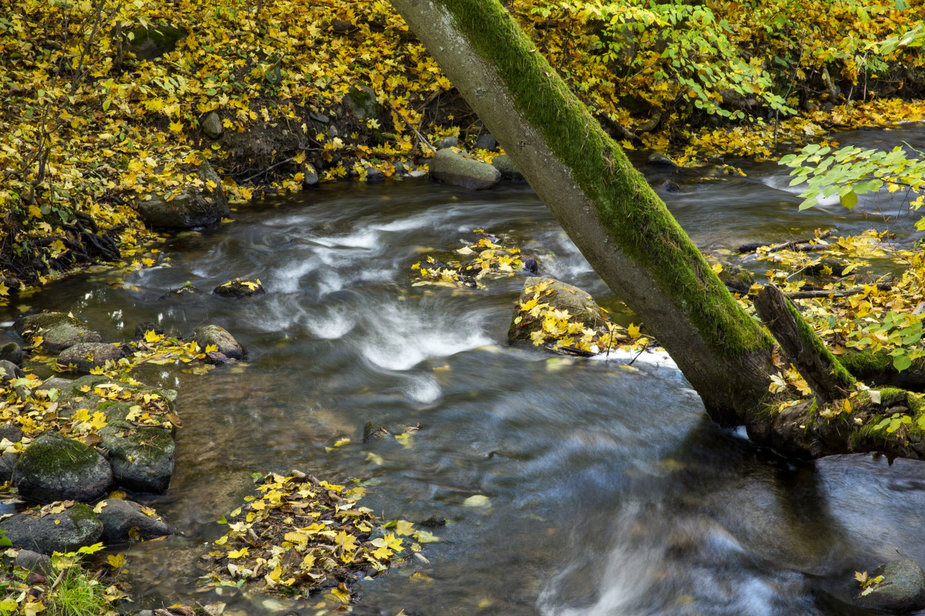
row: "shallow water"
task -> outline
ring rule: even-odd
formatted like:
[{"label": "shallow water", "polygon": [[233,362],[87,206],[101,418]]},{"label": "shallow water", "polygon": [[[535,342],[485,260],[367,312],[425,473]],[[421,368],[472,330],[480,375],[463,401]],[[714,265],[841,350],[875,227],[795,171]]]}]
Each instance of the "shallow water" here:
[{"label": "shallow water", "polygon": [[[523,278],[492,283],[485,292],[411,286],[410,267],[425,251],[458,248],[475,227],[510,237],[539,258],[543,273],[580,285],[610,307],[617,302],[526,185],[474,193],[411,180],[389,185],[328,187],[242,210],[220,229],[183,234],[168,243],[169,264],[140,272],[76,278],[53,285],[26,301],[32,309],[66,309],[81,315],[108,338],[130,338],[137,323],[155,320],[171,334],[187,335],[197,325],[214,322],[230,330],[249,350],[248,364],[197,375],[159,366],[145,369],[145,381],[179,388],[178,409],[185,425],[178,435],[177,470],[167,493],[150,501],[183,535],[130,548],[129,561],[141,603],[210,601],[194,587],[197,557],[222,530],[213,521],[239,504],[253,473],[298,468],[338,482],[359,477],[369,488],[363,503],[387,518],[448,520],[423,553],[429,559],[361,584],[359,614],[540,614],[544,616],[845,614],[842,598],[855,570],[866,570],[901,553],[925,563],[921,513],[925,508],[925,464],[863,456],[832,458],[804,467],[787,464],[707,420],[698,397],[666,358],[571,360],[505,346],[506,330]],[[898,207],[888,195],[865,197],[852,214],[833,206],[800,214],[781,168],[752,164],[747,177],[681,185],[681,192],[662,195],[699,246],[733,250],[742,242],[790,240],[833,225],[843,234],[885,224],[871,215]],[[268,294],[235,302],[207,292],[234,277],[262,279]],[[925,129],[912,126],[902,132],[856,132],[842,142],[925,143]],[[407,448],[392,440],[362,443],[363,425],[370,420],[394,431],[421,424]],[[231,602],[237,613],[270,614],[279,606]],[[902,245],[915,240],[909,218],[896,227]],[[465,507],[464,500],[476,493],[490,498],[490,508]],[[188,281],[204,293],[163,297]],[[352,443],[326,451],[342,436]]]}]

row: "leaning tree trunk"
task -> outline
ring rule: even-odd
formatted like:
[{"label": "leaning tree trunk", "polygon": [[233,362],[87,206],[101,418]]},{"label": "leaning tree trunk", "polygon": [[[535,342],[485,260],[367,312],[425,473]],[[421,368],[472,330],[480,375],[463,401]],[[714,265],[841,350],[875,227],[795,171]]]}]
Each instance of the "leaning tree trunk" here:
[{"label": "leaning tree trunk", "polygon": [[722,425],[742,424],[768,394],[769,376],[775,372],[771,362],[772,339],[739,306],[652,189],[530,41],[497,0],[391,0],[394,5],[499,142],[598,274],[625,303],[644,320],[646,327],[664,345],[702,399],[710,416]]}]

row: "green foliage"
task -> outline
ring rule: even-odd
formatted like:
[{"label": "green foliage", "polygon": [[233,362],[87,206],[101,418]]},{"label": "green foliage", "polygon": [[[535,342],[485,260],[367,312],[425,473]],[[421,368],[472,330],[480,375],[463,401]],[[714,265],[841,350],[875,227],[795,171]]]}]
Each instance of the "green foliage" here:
[{"label": "green foliage", "polygon": [[104,595],[104,587],[86,571],[77,565],[69,565],[63,571],[59,584],[49,592],[45,614],[49,616],[97,616],[107,613],[109,605]]},{"label": "green foliage", "polygon": [[[859,195],[878,191],[884,188],[891,192],[906,190],[906,196],[916,195],[910,202],[910,209],[917,210],[925,201],[925,154],[906,144],[904,148],[898,145],[889,151],[873,149],[863,149],[853,146],[834,148],[827,145],[809,144],[798,153],[781,157],[780,164],[791,167],[791,185],[807,183],[800,195],[805,198],[798,208],[802,210],[816,206],[819,201],[837,194],[842,205],[850,210],[857,204]],[[916,223],[916,229],[925,230],[925,217]],[[909,158],[907,149],[918,155],[918,158]]]}]

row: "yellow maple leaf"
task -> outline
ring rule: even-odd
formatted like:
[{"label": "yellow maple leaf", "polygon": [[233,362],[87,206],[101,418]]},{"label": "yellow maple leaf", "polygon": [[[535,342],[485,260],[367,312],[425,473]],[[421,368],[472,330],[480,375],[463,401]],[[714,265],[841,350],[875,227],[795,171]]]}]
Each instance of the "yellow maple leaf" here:
[{"label": "yellow maple leaf", "polygon": [[627,332],[629,336],[633,339],[637,338],[641,335],[640,328],[632,323],[627,327]]},{"label": "yellow maple leaf", "polygon": [[157,334],[154,330],[148,330],[145,334],[144,338],[146,342],[151,343],[157,342],[163,340],[165,336]]}]

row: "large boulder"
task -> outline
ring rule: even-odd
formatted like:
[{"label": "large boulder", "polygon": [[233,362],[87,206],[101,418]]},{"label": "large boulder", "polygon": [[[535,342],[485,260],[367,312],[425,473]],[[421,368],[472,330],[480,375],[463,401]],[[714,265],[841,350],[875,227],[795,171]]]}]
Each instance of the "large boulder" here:
[{"label": "large boulder", "polygon": [[172,534],[170,527],[152,511],[134,502],[117,499],[107,499],[99,503],[95,509],[103,526],[103,539],[107,542],[123,542],[154,538]]},{"label": "large boulder", "polygon": [[228,358],[235,359],[243,359],[245,352],[243,347],[228,331],[221,327],[216,325],[206,325],[195,328],[193,338],[202,349],[204,350],[211,346],[215,346],[217,352]]},{"label": "large boulder", "polygon": [[0,530],[6,531],[6,535],[15,547],[45,554],[56,552],[72,552],[81,547],[94,544],[102,537],[103,525],[89,506],[81,503],[75,503],[66,508],[63,503],[58,507],[52,507],[52,512],[39,513],[34,511],[19,514],[0,522]]},{"label": "large boulder", "polygon": [[42,435],[22,452],[14,468],[13,480],[23,498],[43,503],[64,500],[92,501],[103,495],[111,487],[113,476],[109,463],[94,449],[80,442],[51,432]]},{"label": "large boulder", "polygon": [[919,563],[907,558],[902,558],[882,564],[874,572],[872,578],[883,577],[880,581],[870,585],[863,590],[857,599],[858,604],[865,608],[895,613],[907,613],[925,608],[925,573]]},{"label": "large boulder", "polygon": [[[551,278],[541,277],[528,277],[524,284],[519,301],[520,306],[531,306],[568,313],[567,321],[581,324],[582,329],[592,329],[596,331],[607,331],[607,315],[588,293],[572,285]],[[509,342],[513,344],[520,343],[532,343],[532,334],[543,330],[543,319],[540,313],[535,316],[518,308],[515,312],[508,334]]]},{"label": "large boulder", "polygon": [[488,189],[494,186],[500,181],[501,173],[492,165],[468,158],[450,149],[440,149],[430,162],[430,176],[441,182],[474,190]]},{"label": "large boulder", "polygon": [[200,181],[186,185],[170,198],[166,195],[158,194],[151,195],[137,204],[139,214],[148,226],[159,228],[189,228],[213,225],[229,214],[229,207],[221,185],[221,179],[208,163],[204,161],[199,167],[198,174]]},{"label": "large boulder", "polygon": [[170,431],[166,429],[152,426],[136,426],[124,421],[114,421],[98,431],[102,447],[109,451],[112,471],[116,483],[126,488],[140,492],[163,493],[167,488],[174,469],[175,443]]},{"label": "large boulder", "polygon": [[72,369],[79,374],[89,374],[92,369],[104,366],[108,362],[116,362],[125,356],[121,348],[114,344],[98,342],[85,342],[72,345],[59,354],[57,362],[61,369]]}]

